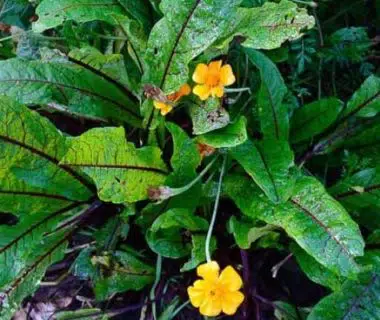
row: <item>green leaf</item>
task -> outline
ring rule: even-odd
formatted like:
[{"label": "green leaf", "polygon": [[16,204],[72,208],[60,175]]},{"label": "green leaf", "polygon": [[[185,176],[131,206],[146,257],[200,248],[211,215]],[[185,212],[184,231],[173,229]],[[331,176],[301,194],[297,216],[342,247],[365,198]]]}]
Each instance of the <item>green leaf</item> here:
[{"label": "green leaf", "polygon": [[2,0],[1,3],[0,20],[2,23],[14,26],[17,26],[24,29],[30,24],[29,20],[33,14],[33,8],[31,4],[28,0]]},{"label": "green leaf", "polygon": [[145,59],[147,66],[146,74],[144,75],[143,82],[152,84],[160,87],[166,93],[170,93],[178,90],[180,86],[187,82],[189,77],[189,72],[188,63],[197,56],[209,47],[228,30],[230,23],[235,17],[237,7],[241,0],[231,0],[226,2],[222,2],[218,0],[181,0],[177,1],[163,0],[160,4],[160,9],[164,13],[164,17],[154,26],[150,34]]},{"label": "green leaf", "polygon": [[344,276],[353,276],[359,271],[359,267],[355,261],[354,257],[363,255],[364,242],[362,238],[358,227],[341,205],[330,196],[319,182],[311,177],[302,177],[297,181],[292,198],[286,203],[275,206],[270,204],[256,187],[246,179],[234,176],[224,181],[225,192],[229,195],[244,214],[282,228],[309,254],[315,258],[318,262],[335,273]]},{"label": "green leaf", "polygon": [[288,303],[281,301],[275,301],[274,304],[274,315],[277,320],[305,320],[307,316],[307,314],[306,310],[303,310],[298,307],[292,305]]},{"label": "green leaf", "polygon": [[356,91],[350,100],[348,101],[347,106],[342,115],[342,116],[347,117],[354,115],[361,117],[372,117],[380,112],[380,78],[373,75],[364,81],[360,88]]},{"label": "green leaf", "polygon": [[307,319],[310,320],[323,320],[356,319],[371,320],[380,318],[380,279],[379,274],[370,273],[360,275],[358,281],[347,280],[339,291],[335,292],[323,299],[315,306]]},{"label": "green leaf", "polygon": [[156,219],[151,227],[147,232],[146,237],[149,247],[157,254],[170,258],[175,259],[183,257],[189,254],[191,250],[191,245],[183,237],[182,230],[195,231],[206,231],[208,228],[208,223],[205,219],[195,216],[188,209],[178,208],[174,208],[162,214]]},{"label": "green leaf", "polygon": [[247,140],[246,119],[243,117],[241,117],[233,123],[225,127],[196,137],[195,140],[198,143],[205,144],[212,147],[217,148],[225,148],[234,147],[239,145],[243,143]]},{"label": "green leaf", "polygon": [[93,47],[83,47],[85,48],[71,50],[69,54],[69,60],[77,64],[81,65],[99,75],[120,88],[120,90],[126,91],[132,90],[136,96],[138,93],[139,87],[135,79],[131,78],[126,71],[126,67],[124,57],[120,54],[104,54]]},{"label": "green leaf", "polygon": [[255,50],[249,49],[244,50],[249,59],[260,71],[261,85],[258,93],[257,104],[258,112],[261,126],[261,130],[265,138],[270,138],[280,140],[287,140],[289,133],[289,125],[288,112],[287,108],[283,103],[284,98],[287,91],[284,81],[276,65],[268,58],[263,54]]},{"label": "green leaf", "polygon": [[297,245],[292,245],[291,249],[296,258],[299,265],[304,273],[314,282],[326,287],[329,287],[331,290],[336,291],[340,289],[343,281],[343,279],[324,267],[316,261],[313,257],[308,254]]},{"label": "green leaf", "polygon": [[102,77],[87,69],[80,66],[68,63],[64,63],[20,60],[16,58],[4,61],[0,61],[0,93],[14,98],[18,101],[25,104],[45,104],[56,110],[91,118],[101,119],[112,119],[119,122],[124,121],[136,126],[140,126],[141,124],[138,108],[132,101],[133,97],[128,91],[122,90]]},{"label": "green leaf", "polygon": [[72,20],[81,23],[97,20],[105,21],[111,24],[114,22],[110,14],[124,14],[125,10],[118,1],[114,0],[62,0],[58,1],[52,0],[43,0],[37,8],[36,13],[39,18],[33,25],[33,32],[41,33],[46,30],[62,25],[65,21]]},{"label": "green leaf", "polygon": [[95,128],[72,140],[70,149],[60,163],[68,167],[79,168],[93,179],[97,187],[99,198],[104,201],[113,203],[134,202],[148,198],[148,188],[164,184],[167,174],[167,169],[165,164],[161,158],[161,150],[156,147],[145,147],[137,149],[132,143],[126,141],[125,132],[123,128]]},{"label": "green leaf", "polygon": [[[192,234],[192,245],[191,256],[188,262],[185,263],[180,270],[182,272],[190,271],[190,270],[194,269],[199,265],[205,261],[206,261],[205,245],[206,237],[205,235],[194,234],[193,236]],[[210,254],[212,255],[217,246],[217,243],[215,237],[211,238],[210,247]]]},{"label": "green leaf", "polygon": [[380,192],[380,167],[376,168],[371,168],[362,170],[343,180],[329,190],[344,206],[352,211],[365,210],[369,208],[375,208],[380,209],[380,204],[379,200]]},{"label": "green leaf", "polygon": [[95,292],[97,300],[104,300],[111,296],[112,294],[124,292],[128,290],[132,290],[137,291],[152,283],[154,279],[155,269],[151,266],[143,262],[130,253],[122,251],[116,251],[112,257],[117,260],[118,264],[113,268],[111,276],[101,279],[96,281],[95,288]]},{"label": "green leaf", "polygon": [[8,226],[4,225],[0,226],[0,263],[8,272],[0,272],[0,288],[16,277],[20,271],[26,267],[29,257],[37,249],[44,248],[50,244],[46,240],[45,234],[55,229],[58,225],[71,217],[78,212],[78,205],[71,205],[64,208],[49,213],[47,211],[32,215],[24,215],[16,225],[12,226]]},{"label": "green leaf", "polygon": [[230,40],[233,35],[240,35],[245,38],[243,45],[250,48],[259,49],[274,49],[280,47],[286,40],[295,40],[302,36],[302,31],[313,28],[315,22],[313,17],[307,14],[306,8],[298,8],[296,4],[287,0],[283,0],[278,3],[272,2],[266,2],[263,6],[254,8],[239,8],[238,15],[236,19],[230,21],[229,33],[223,38]]},{"label": "green leaf", "polygon": [[102,310],[94,308],[90,308],[88,309],[81,309],[74,311],[62,311],[55,313],[55,316],[56,320],[74,320],[80,318],[78,319],[85,320],[108,320],[109,318],[105,315],[103,314]]},{"label": "green leaf", "polygon": [[192,120],[193,128],[193,134],[198,135],[204,134],[215,130],[220,129],[226,126],[230,123],[230,117],[228,113],[221,105],[221,100],[214,98],[209,98],[201,105],[196,104],[192,104],[189,108],[189,113]]},{"label": "green leaf", "polygon": [[196,168],[200,165],[201,161],[200,154],[196,145],[194,141],[178,126],[173,123],[167,123],[166,126],[169,131],[172,135],[174,148],[173,153],[171,160],[171,165],[174,171],[173,174],[177,177],[174,179],[183,181],[184,184],[190,181],[195,177],[196,173]]},{"label": "green leaf", "polygon": [[343,106],[343,102],[336,98],[325,98],[306,105],[296,110],[291,120],[291,142],[296,143],[309,139],[322,132],[337,120],[339,114],[342,110]]},{"label": "green leaf", "polygon": [[244,221],[246,220],[238,221],[234,216],[230,218],[228,224],[229,232],[233,234],[236,242],[239,247],[243,249],[250,249],[251,245],[256,241],[262,237],[271,233],[278,228],[271,225],[266,225],[262,227],[255,227],[253,221]]},{"label": "green leaf", "polygon": [[0,287],[0,319],[11,319],[13,315],[19,308],[19,306],[24,299],[35,291],[49,266],[54,263],[62,259],[67,245],[66,237],[59,236],[48,240],[44,246],[37,248],[34,259],[31,259],[28,265],[15,277],[12,280],[9,284]]},{"label": "green leaf", "polygon": [[294,155],[286,141],[269,140],[255,143],[248,139],[246,142],[236,147],[230,149],[230,154],[244,169],[252,178],[259,187],[260,187],[272,202],[281,202],[285,201],[290,197],[294,183],[294,179],[289,172],[294,165]]},{"label": "green leaf", "polygon": [[[23,203],[15,204],[15,213],[23,211],[23,205],[34,204],[44,201],[63,205],[68,202],[87,200],[91,195],[92,186],[78,172],[58,163],[68,150],[69,146],[67,140],[47,119],[6,97],[0,97],[0,146],[2,155],[0,161],[0,177],[4,178],[0,184],[0,188],[3,192],[0,198],[4,199],[25,200],[30,201]],[[6,208],[7,205],[4,201],[0,200]]]}]

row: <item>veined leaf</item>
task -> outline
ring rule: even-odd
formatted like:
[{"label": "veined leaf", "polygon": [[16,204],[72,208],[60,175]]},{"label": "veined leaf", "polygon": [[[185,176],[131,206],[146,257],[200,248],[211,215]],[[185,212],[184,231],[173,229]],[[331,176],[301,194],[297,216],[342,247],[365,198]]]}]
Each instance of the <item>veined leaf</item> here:
[{"label": "veined leaf", "polygon": [[342,115],[342,116],[347,117],[354,115],[356,115],[359,117],[372,117],[380,112],[380,78],[373,75],[368,78],[354,94],[350,100],[348,101],[347,106]]},{"label": "veined leaf", "polygon": [[287,107],[283,104],[283,100],[287,91],[284,81],[279,71],[273,62],[263,54],[255,50],[249,49],[244,49],[249,59],[260,71],[261,83],[260,89],[258,95],[257,102],[258,112],[260,120],[261,128],[265,138],[271,138],[279,140],[287,140],[289,133],[289,123]]},{"label": "veined leaf", "polygon": [[104,54],[93,47],[85,47],[80,49],[75,49],[69,52],[69,58],[70,61],[86,68],[96,74],[117,86],[122,91],[128,92],[130,88],[136,96],[138,91],[138,86],[135,80],[130,77],[126,71],[126,68],[124,58],[121,54]]},{"label": "veined leaf", "polygon": [[131,100],[133,97],[129,92],[121,89],[95,73],[82,67],[68,63],[64,63],[35,61],[29,61],[15,58],[4,61],[0,61],[0,93],[14,98],[18,101],[25,104],[56,104],[66,106],[69,112],[76,114],[103,119],[112,119],[116,121],[125,121],[133,125],[139,126],[141,121],[139,114],[138,108]]},{"label": "veined leaf", "polygon": [[375,208],[380,209],[380,203],[379,199],[380,195],[380,167],[378,168],[370,168],[360,171],[345,179],[330,189],[330,191],[346,208],[357,211],[358,210],[365,210],[369,208]]},{"label": "veined leaf", "polygon": [[116,251],[113,256],[113,257],[117,262],[112,272],[111,276],[97,280],[95,286],[95,292],[97,300],[104,300],[114,293],[124,292],[128,290],[140,290],[154,281],[155,269],[151,266],[145,263],[130,253],[122,251]]},{"label": "veined leaf", "polygon": [[237,122],[232,123],[225,127],[217,130],[200,135],[195,138],[195,141],[215,148],[225,148],[234,147],[244,143],[247,139],[246,119],[243,117],[241,117],[235,121]]},{"label": "veined leaf", "polygon": [[303,271],[308,276],[310,280],[323,286],[328,287],[335,292],[341,288],[344,278],[341,278],[317,262],[313,257],[308,254],[298,246],[294,244],[291,247],[291,249],[296,258],[298,263]]},{"label": "veined leaf", "polygon": [[310,320],[345,320],[352,319],[371,320],[380,318],[380,278],[379,274],[373,273],[361,274],[358,281],[347,280],[339,291],[333,293],[320,301],[313,309],[307,319]]},{"label": "veined leaf", "polygon": [[294,40],[302,36],[302,31],[313,28],[315,22],[313,17],[307,14],[307,10],[303,8],[299,8],[295,3],[287,0],[283,0],[278,3],[272,2],[266,2],[262,7],[248,8],[239,8],[238,14],[236,19],[231,21],[228,35],[224,37],[224,41],[228,41],[235,35],[242,35],[245,39],[243,46],[256,49],[274,49],[280,47],[282,43],[288,40]]},{"label": "veined leaf", "polygon": [[54,0],[43,0],[36,9],[36,13],[39,17],[38,21],[33,24],[33,30],[36,32],[41,33],[46,30],[61,25],[68,20],[73,20],[79,23],[82,23],[97,20],[105,21],[111,24],[114,22],[110,14],[125,14],[125,10],[117,0],[62,0],[58,1]]},{"label": "veined leaf", "polygon": [[364,242],[362,238],[358,227],[341,205],[330,196],[319,182],[310,177],[302,177],[297,181],[293,195],[288,203],[277,205],[269,204],[257,188],[247,180],[241,177],[233,177],[225,180],[225,191],[235,202],[244,214],[282,228],[309,254],[313,256],[317,261],[335,273],[344,276],[352,276],[359,271],[359,267],[355,261],[354,257],[363,255]]},{"label": "veined leaf", "polygon": [[164,184],[167,174],[167,169],[165,164],[161,158],[161,150],[156,147],[144,147],[137,150],[133,144],[126,141],[125,132],[123,128],[97,128],[88,131],[79,137],[72,139],[71,145],[70,149],[62,160],[61,164],[71,168],[79,168],[93,179],[97,187],[100,199],[107,202],[109,201],[114,203],[133,202],[148,198],[148,188]]},{"label": "veined leaf", "polygon": [[19,306],[24,299],[35,291],[40,281],[43,277],[47,269],[51,264],[60,260],[64,257],[64,252],[68,243],[66,237],[61,235],[49,240],[43,248],[37,251],[34,258],[30,260],[30,262],[10,283],[5,286],[0,287],[0,319],[10,319],[19,308]]},{"label": "veined leaf", "polygon": [[337,118],[343,107],[343,103],[339,99],[333,98],[325,98],[327,99],[322,99],[304,106],[301,108],[296,110],[291,120],[291,139],[294,144],[308,139],[322,132],[337,120]]},{"label": "veined leaf", "polygon": [[[42,192],[48,200],[54,198],[62,200],[85,200],[89,198],[91,194],[92,187],[87,180],[73,169],[63,165],[59,165],[59,162],[68,149],[67,140],[49,121],[36,113],[6,97],[0,97],[0,140],[1,156],[0,160],[1,168],[6,169],[0,174],[3,178],[10,170],[14,177],[8,175],[2,183],[3,191],[26,192],[32,192],[36,197],[38,192],[43,198]],[[15,177],[22,182],[17,182],[14,178]],[[70,188],[66,187],[70,184]]]},{"label": "veined leaf", "polygon": [[160,6],[160,10],[164,13],[164,17],[154,26],[150,34],[145,59],[147,66],[146,74],[144,75],[143,82],[153,84],[160,87],[166,93],[170,93],[179,89],[179,87],[188,81],[189,75],[188,63],[194,58],[210,46],[228,30],[231,22],[234,18],[239,4],[241,0],[222,1],[218,0],[180,0],[176,1],[166,0],[162,0]]},{"label": "veined leaf", "polygon": [[72,204],[61,209],[48,213],[45,212],[32,215],[24,215],[18,224],[13,226],[0,226],[0,263],[8,272],[0,272],[0,288],[16,277],[21,270],[25,268],[30,256],[35,250],[48,245],[45,234],[53,230],[62,222],[70,217],[79,210],[80,204]]},{"label": "veined leaf", "polygon": [[255,143],[248,139],[246,142],[236,147],[230,149],[230,154],[245,170],[252,178],[259,187],[260,187],[272,202],[281,202],[285,201],[290,197],[294,183],[294,179],[291,175],[289,171],[294,165],[294,155],[286,141],[270,140],[272,141],[265,140],[261,142]]}]

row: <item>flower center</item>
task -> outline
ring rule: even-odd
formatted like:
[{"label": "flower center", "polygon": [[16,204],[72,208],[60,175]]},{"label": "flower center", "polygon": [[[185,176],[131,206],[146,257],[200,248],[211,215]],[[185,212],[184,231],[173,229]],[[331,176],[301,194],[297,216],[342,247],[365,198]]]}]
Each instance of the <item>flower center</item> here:
[{"label": "flower center", "polygon": [[209,73],[206,80],[206,84],[211,87],[215,87],[219,85],[220,81],[220,73],[218,72],[213,72]]}]

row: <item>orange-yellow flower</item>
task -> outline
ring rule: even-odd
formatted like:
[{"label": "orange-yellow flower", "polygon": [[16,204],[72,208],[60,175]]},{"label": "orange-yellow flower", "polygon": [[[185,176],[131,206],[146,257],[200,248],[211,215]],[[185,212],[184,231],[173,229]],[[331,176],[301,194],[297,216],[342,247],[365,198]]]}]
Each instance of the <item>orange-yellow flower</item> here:
[{"label": "orange-yellow flower", "polygon": [[222,312],[228,315],[234,315],[244,299],[244,296],[242,292],[238,291],[242,288],[243,283],[240,276],[233,267],[227,266],[220,274],[220,268],[217,262],[212,261],[201,265],[197,269],[197,274],[204,280],[196,280],[192,286],[188,287],[188,294],[191,302],[194,307],[199,308],[200,314],[207,316],[217,316]]},{"label": "orange-yellow flower", "polygon": [[167,96],[167,100],[171,102],[172,104],[168,104],[157,100],[153,101],[154,106],[155,108],[160,110],[161,114],[161,115],[165,116],[168,113],[173,109],[173,103],[174,104],[184,96],[188,95],[191,93],[191,89],[189,85],[188,84],[184,84],[178,91],[174,93]]},{"label": "orange-yellow flower", "polygon": [[192,78],[194,82],[198,83],[193,89],[193,93],[200,97],[201,100],[207,100],[210,96],[215,97],[222,97],[224,94],[224,87],[227,86],[232,85],[236,80],[231,67],[228,63],[222,66],[222,60],[210,62],[208,65],[204,64],[198,64],[195,70]]}]

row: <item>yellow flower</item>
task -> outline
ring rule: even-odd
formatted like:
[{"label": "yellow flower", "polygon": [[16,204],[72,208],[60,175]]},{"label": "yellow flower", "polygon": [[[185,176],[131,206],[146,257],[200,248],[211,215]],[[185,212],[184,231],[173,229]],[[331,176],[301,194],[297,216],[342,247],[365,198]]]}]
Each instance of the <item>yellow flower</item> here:
[{"label": "yellow flower", "polygon": [[194,307],[199,308],[200,314],[207,316],[217,316],[222,312],[228,315],[234,315],[244,299],[244,296],[242,292],[238,291],[242,288],[243,283],[240,276],[233,267],[227,266],[220,274],[220,268],[217,262],[213,261],[198,266],[196,274],[204,280],[196,280],[192,286],[188,287],[188,294],[191,302]]},{"label": "yellow flower", "polygon": [[167,96],[166,98],[171,104],[165,103],[157,100],[153,101],[154,106],[155,108],[160,110],[161,114],[161,115],[165,116],[168,113],[173,109],[173,104],[177,102],[181,97],[188,95],[191,93],[191,89],[189,85],[188,84],[184,84],[178,91],[174,93]]},{"label": "yellow flower", "polygon": [[228,64],[222,66],[222,60],[214,61],[208,64],[210,65],[202,64],[198,64],[195,70],[192,78],[194,82],[198,83],[193,89],[193,93],[200,97],[201,100],[205,100],[209,98],[210,94],[213,97],[222,97],[224,94],[224,87],[227,86],[232,85],[236,80],[232,70],[231,66]]}]

